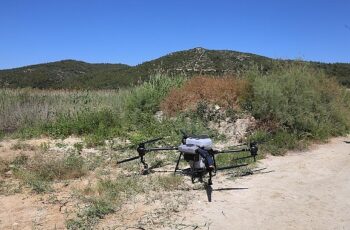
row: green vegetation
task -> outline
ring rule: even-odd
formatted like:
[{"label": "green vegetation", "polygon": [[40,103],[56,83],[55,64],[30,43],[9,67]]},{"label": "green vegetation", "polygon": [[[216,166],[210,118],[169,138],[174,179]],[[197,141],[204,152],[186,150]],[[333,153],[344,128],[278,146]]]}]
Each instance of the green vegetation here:
[{"label": "green vegetation", "polygon": [[0,105],[4,110],[0,111],[2,130],[7,131],[16,131],[13,135],[26,138],[42,135],[47,135],[58,138],[62,138],[72,135],[76,135],[83,136],[88,146],[103,145],[106,139],[111,139],[114,137],[119,137],[131,140],[134,143],[156,136],[168,136],[170,141],[175,141],[179,139],[179,135],[178,130],[185,129],[194,133],[210,132],[201,119],[195,117],[191,120],[188,119],[188,114],[184,114],[174,119],[163,116],[161,122],[154,116],[156,112],[160,110],[160,103],[167,94],[170,89],[180,86],[185,79],[180,77],[172,78],[160,76],[156,76],[143,84],[130,89],[115,91],[50,91],[30,90],[26,89],[22,90],[17,89],[13,91],[6,89],[0,91],[1,98]]},{"label": "green vegetation", "polygon": [[[214,114],[207,114],[212,104],[217,104],[227,110],[224,116],[229,116],[234,119],[242,114],[252,114],[258,121],[258,130],[251,138],[257,138],[267,143],[268,151],[278,155],[288,149],[305,146],[308,140],[324,140],[332,136],[342,135],[349,131],[350,126],[349,101],[349,92],[342,88],[333,78],[328,78],[324,72],[314,68],[312,64],[298,63],[275,65],[267,74],[253,68],[247,72],[243,80],[230,77],[222,78],[192,78],[188,81],[183,77],[167,77],[159,75],[140,85],[132,88],[115,91],[54,91],[20,90],[11,91],[6,89],[1,91],[2,99],[1,107],[5,109],[0,114],[8,122],[4,122],[2,130],[17,129],[16,135],[23,137],[30,137],[44,134],[50,136],[62,138],[72,135],[83,136],[88,147],[104,144],[106,139],[112,139],[118,137],[129,140],[133,143],[159,136],[167,136],[170,143],[177,143],[180,135],[177,130],[184,129],[192,133],[208,133],[213,136],[216,132],[207,128],[210,121],[216,119]],[[164,110],[168,116],[155,117],[158,110]],[[12,119],[16,121],[10,127]],[[38,108],[32,110],[23,108]],[[16,107],[9,106],[17,103]]]},{"label": "green vegetation", "polygon": [[50,182],[54,180],[62,180],[78,178],[86,174],[86,166],[83,158],[77,154],[73,153],[68,154],[63,157],[55,157],[51,156],[46,153],[37,153],[34,157],[30,158],[24,155],[20,155],[13,160],[10,165],[15,177],[23,181],[23,182],[31,187],[34,192],[41,193],[50,190]]},{"label": "green vegetation", "polygon": [[0,86],[8,88],[24,88],[26,87],[44,89],[90,89],[94,88],[107,89],[116,89],[120,87],[127,86],[136,82],[138,78],[129,76],[129,70],[131,67],[121,64],[91,64],[83,62],[71,60],[66,60],[44,64],[34,65],[13,69],[0,71]]},{"label": "green vegetation", "polygon": [[[186,76],[201,75],[211,75],[215,76],[228,75],[242,75],[254,66],[259,66],[259,71],[266,73],[271,71],[275,65],[286,64],[301,61],[282,60],[278,60],[252,54],[225,50],[209,50],[201,48],[195,48],[189,50],[181,51],[172,53],[159,58],[133,67],[121,64],[91,64],[79,61],[67,60],[44,64],[34,65],[8,70],[0,70],[0,87],[5,88],[24,88],[26,87],[44,89],[116,89],[134,85],[149,79],[149,76],[157,74],[165,74],[169,76],[175,76],[182,75]],[[308,62],[313,66],[322,70],[329,76],[336,77],[341,84],[350,86],[350,64],[342,63],[329,64],[313,62]]]},{"label": "green vegetation", "polygon": [[[234,119],[242,114],[252,114],[258,122],[255,132],[248,138],[263,143],[263,149],[273,154],[283,154],[287,149],[304,148],[310,140],[325,140],[330,137],[346,134],[350,129],[350,96],[349,91],[339,85],[335,79],[327,77],[323,70],[315,69],[312,64],[298,63],[276,65],[267,73],[263,73],[255,68],[247,71],[243,79],[231,78],[213,78],[195,77],[186,82],[181,88],[173,89],[162,102],[162,110],[175,117],[184,112],[191,113],[205,123],[216,120],[219,114],[222,119],[228,116]],[[225,114],[212,113],[211,105],[219,105],[226,110]],[[227,162],[235,159],[222,156],[222,161]]]},{"label": "green vegetation", "polygon": [[254,117],[260,121],[261,130],[255,134],[257,138],[268,142],[269,150],[273,153],[277,154],[287,149],[291,149],[305,144],[299,142],[305,140],[324,140],[332,136],[336,136],[346,134],[350,129],[350,96],[348,91],[341,87],[332,79],[327,78],[323,72],[315,69],[307,65],[290,65],[289,67],[281,69],[267,75],[262,75],[257,72],[251,72],[249,77],[251,84],[250,95],[244,103],[243,103],[247,110],[251,112]]},{"label": "green vegetation", "polygon": [[116,111],[120,110],[121,102],[118,98],[121,92],[115,90],[97,91],[79,91],[57,90],[45,90],[23,89],[0,89],[0,132],[12,132],[26,126],[31,127],[41,124],[57,120],[59,117],[62,121],[66,118],[76,117],[81,114],[92,113],[96,111],[109,110]]}]

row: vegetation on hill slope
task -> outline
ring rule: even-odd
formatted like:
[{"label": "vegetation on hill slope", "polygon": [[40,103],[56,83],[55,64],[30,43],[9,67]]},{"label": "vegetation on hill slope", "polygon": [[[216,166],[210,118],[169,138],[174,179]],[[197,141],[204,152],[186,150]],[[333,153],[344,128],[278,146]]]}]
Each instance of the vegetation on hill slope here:
[{"label": "vegetation on hill slope", "polygon": [[[66,137],[73,134],[85,137],[88,145],[96,145],[103,144],[105,140],[117,137],[126,138],[134,143],[149,138],[160,136],[168,136],[170,141],[178,142],[179,136],[178,130],[185,129],[193,133],[214,133],[208,127],[211,118],[203,115],[207,110],[209,105],[218,105],[227,112],[228,116],[236,118],[243,114],[252,114],[258,121],[257,129],[252,138],[263,142],[267,142],[270,147],[269,151],[277,154],[287,149],[299,146],[300,141],[311,140],[323,140],[331,136],[342,135],[350,130],[350,93],[332,79],[326,77],[324,73],[308,65],[300,64],[293,64],[266,74],[262,73],[258,70],[247,72],[243,81],[234,77],[225,79],[212,77],[187,78],[158,76],[136,87],[115,91],[105,91],[99,92],[51,91],[18,90],[14,93],[10,90],[1,90],[2,106],[1,120],[10,121],[2,124],[2,131],[11,130],[16,130],[23,136],[28,137],[44,134],[57,137]],[[156,113],[161,109],[169,115],[157,118]],[[12,123],[11,128],[5,126]]]},{"label": "vegetation on hill slope", "polygon": [[[273,59],[253,54],[224,50],[209,50],[201,48],[191,49],[172,53],[151,61],[145,62],[136,66],[131,66],[120,64],[91,64],[79,61],[69,60],[37,65],[33,65],[19,68],[6,70],[0,70],[0,87],[11,88],[20,88],[27,87],[43,89],[115,89],[133,85],[148,79],[151,75],[160,74],[170,76],[176,76],[181,75],[185,76],[202,75],[211,75],[215,76],[228,75],[244,75],[245,72],[253,67],[258,67],[261,72],[266,73],[272,71],[275,67],[292,62],[301,62],[299,61],[289,61]],[[341,84],[350,86],[350,64],[340,63],[330,64],[311,62],[312,65],[325,71],[328,76],[336,77]]]}]

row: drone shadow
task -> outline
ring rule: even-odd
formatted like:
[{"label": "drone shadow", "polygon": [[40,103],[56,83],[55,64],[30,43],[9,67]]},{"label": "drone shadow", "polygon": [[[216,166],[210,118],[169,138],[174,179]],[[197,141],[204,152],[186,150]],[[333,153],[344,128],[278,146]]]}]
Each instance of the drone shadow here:
[{"label": "drone shadow", "polygon": [[[199,179],[194,182],[195,183],[200,182],[198,183],[202,183],[204,182],[204,188],[205,188],[208,200],[208,202],[211,202],[212,200],[212,193],[215,191],[219,192],[222,191],[228,191],[241,190],[245,190],[249,188],[243,187],[235,187],[223,188],[219,188],[213,189],[212,186],[205,182],[199,178]],[[185,168],[187,169],[182,169],[181,171],[177,171],[176,173],[180,173],[185,176],[191,177],[191,173],[190,168]],[[158,172],[156,173],[167,172],[173,172],[175,171],[165,170],[153,170],[153,173]]]},{"label": "drone shadow", "polygon": [[213,191],[225,191],[240,190],[244,190],[249,189],[244,187],[240,188],[241,187],[233,188],[221,188],[213,189],[211,185],[205,184],[206,193],[207,193],[208,202],[211,202],[212,200],[212,195]]}]

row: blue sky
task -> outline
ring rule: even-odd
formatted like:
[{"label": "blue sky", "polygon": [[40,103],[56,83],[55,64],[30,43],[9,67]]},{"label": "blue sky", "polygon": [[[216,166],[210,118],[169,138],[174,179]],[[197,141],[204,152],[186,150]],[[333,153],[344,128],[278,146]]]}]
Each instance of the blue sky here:
[{"label": "blue sky", "polygon": [[134,65],[153,59],[174,51],[198,47],[213,49],[227,49],[253,53],[275,58],[291,59],[298,58],[326,62],[350,62],[350,0],[211,0],[127,0],[123,1],[113,0],[0,0],[0,69],[9,68],[64,59],[75,59],[90,62],[124,63]]}]

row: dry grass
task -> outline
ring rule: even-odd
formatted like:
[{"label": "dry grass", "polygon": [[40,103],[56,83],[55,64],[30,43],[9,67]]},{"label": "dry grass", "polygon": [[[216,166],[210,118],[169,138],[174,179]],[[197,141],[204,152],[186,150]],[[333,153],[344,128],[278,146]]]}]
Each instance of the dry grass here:
[{"label": "dry grass", "polygon": [[93,229],[98,222],[107,215],[115,212],[121,210],[122,206],[132,199],[133,197],[142,195],[147,196],[152,191],[157,191],[158,194],[171,191],[174,191],[180,188],[183,183],[183,177],[171,175],[139,177],[139,175],[129,176],[130,177],[120,176],[114,179],[107,178],[103,179],[99,179],[95,185],[89,185],[81,191],[81,198],[86,204],[84,209],[80,210],[76,218],[67,220],[66,224],[68,229]]},{"label": "dry grass", "polygon": [[171,90],[167,96],[161,104],[161,110],[167,114],[172,116],[177,114],[178,112],[190,110],[195,108],[199,102],[207,102],[217,104],[222,107],[227,108],[232,108],[237,109],[240,98],[244,96],[247,91],[248,87],[248,83],[246,80],[238,79],[234,77],[215,78],[211,77],[199,76],[191,79],[186,82],[182,87]]},{"label": "dry grass", "polygon": [[36,147],[26,143],[18,141],[19,142],[17,142],[11,146],[11,150],[16,150],[31,151],[35,151],[36,149]]},{"label": "dry grass", "polygon": [[87,170],[84,159],[80,156],[73,153],[62,156],[53,156],[49,154],[44,152],[45,153],[38,153],[30,158],[24,155],[21,155],[17,157],[11,162],[12,168],[11,168],[14,173],[14,176],[19,179],[32,188],[32,190],[38,193],[45,192],[50,190],[50,182],[57,180],[63,180],[79,178],[86,174]]},{"label": "dry grass", "polygon": [[5,173],[10,170],[9,164],[11,163],[7,161],[2,159],[1,157],[0,159],[0,175],[4,174]]},{"label": "dry grass", "polygon": [[107,109],[111,109],[115,110],[119,108],[120,104],[118,98],[120,94],[117,90],[91,91],[56,90],[21,89],[0,89],[0,131],[8,132],[13,131],[24,126],[30,126],[40,123],[52,121],[63,115],[66,116],[71,116],[81,112]]}]

